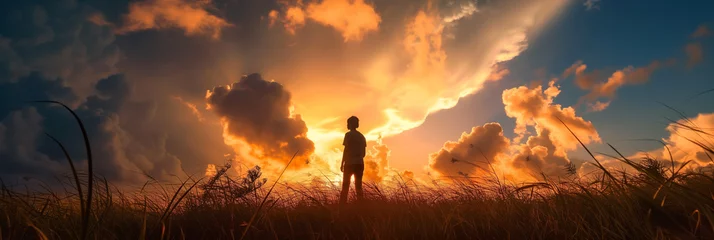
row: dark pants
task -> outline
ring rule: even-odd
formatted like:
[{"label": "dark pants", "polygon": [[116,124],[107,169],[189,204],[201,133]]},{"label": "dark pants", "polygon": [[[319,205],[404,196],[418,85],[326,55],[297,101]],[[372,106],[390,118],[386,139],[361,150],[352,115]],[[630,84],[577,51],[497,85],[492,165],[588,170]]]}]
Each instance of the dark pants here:
[{"label": "dark pants", "polygon": [[355,186],[357,197],[358,199],[362,199],[363,195],[362,188],[362,180],[364,169],[364,164],[346,164],[344,167],[343,179],[342,186],[342,190],[340,196],[340,204],[343,204],[347,202],[347,200],[350,184],[350,180],[353,174],[355,178]]}]

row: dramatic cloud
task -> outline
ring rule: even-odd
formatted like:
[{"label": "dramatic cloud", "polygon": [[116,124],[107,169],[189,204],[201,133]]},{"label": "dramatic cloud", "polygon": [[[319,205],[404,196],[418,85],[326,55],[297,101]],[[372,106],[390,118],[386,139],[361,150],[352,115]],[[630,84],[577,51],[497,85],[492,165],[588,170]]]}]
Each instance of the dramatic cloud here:
[{"label": "dramatic cloud", "polygon": [[360,41],[366,33],[378,30],[381,18],[376,12],[373,6],[364,2],[364,0],[322,0],[320,3],[314,2],[307,5],[306,10],[308,14],[309,18],[321,24],[332,27],[341,32],[345,41]]},{"label": "dramatic cloud", "polygon": [[[490,123],[472,128],[471,133],[463,133],[460,139],[456,142],[446,142],[440,151],[430,154],[428,169],[435,171],[443,176],[474,175],[491,174],[492,168],[502,177],[514,181],[541,179],[543,175],[549,177],[564,176],[570,173],[567,169],[572,169],[570,161],[566,153],[576,149],[579,145],[577,140],[563,124],[561,120],[586,144],[600,141],[599,135],[591,123],[576,115],[573,108],[553,103],[553,99],[561,92],[552,80],[544,91],[542,86],[529,87],[523,86],[506,90],[501,94],[507,116],[515,119],[516,125],[514,130],[517,135],[512,141],[504,137],[502,127],[497,123]],[[528,131],[529,126],[535,129],[534,134]],[[526,143],[521,143],[522,139],[527,137]]]},{"label": "dramatic cloud", "polygon": [[114,36],[110,28],[106,26],[99,26],[86,20],[95,10],[83,4],[77,4],[72,1],[59,1],[44,5],[12,1],[3,1],[0,5],[0,50],[0,82],[14,82],[23,77],[35,72],[51,79],[60,78],[67,80],[67,84],[77,88],[78,93],[88,94],[96,80],[115,70],[115,65],[119,60],[121,55],[117,47],[114,43]]},{"label": "dramatic cloud", "polygon": [[[50,175],[55,174],[61,170],[64,166],[59,162],[51,160],[48,156],[35,151],[38,147],[38,138],[44,137],[42,133],[42,126],[43,118],[35,108],[29,108],[12,112],[5,116],[4,119],[0,119],[0,158],[4,159],[0,163],[0,176],[4,177],[4,181],[20,179],[27,176],[32,177],[42,176],[44,174]],[[41,180],[47,180],[46,178]]]},{"label": "dramatic cloud", "polygon": [[304,166],[306,159],[314,152],[314,144],[307,136],[307,127],[300,115],[294,115],[290,110],[292,106],[290,93],[279,83],[265,80],[258,74],[253,74],[242,77],[239,81],[229,85],[216,87],[207,93],[206,100],[210,109],[220,117],[224,127],[224,134],[243,142],[248,145],[249,151],[252,156],[262,160],[266,158],[284,163],[288,162],[293,154],[299,152],[297,159],[291,166]]},{"label": "dramatic cloud", "polygon": [[[191,117],[191,110],[174,101],[157,102],[133,101],[134,87],[121,75],[112,75],[96,83],[93,95],[86,98],[75,110],[87,129],[95,162],[95,172],[113,182],[123,184],[140,184],[147,180],[147,175],[159,180],[168,180],[185,171],[189,174],[201,171],[207,161],[220,161],[218,157],[211,158],[212,154],[201,153],[203,150],[192,147],[193,143],[181,140],[187,139],[214,144],[219,156],[226,151],[221,151],[222,140],[219,131],[208,131],[198,126],[199,120],[190,118],[172,119],[173,113]],[[69,172],[65,157],[59,150],[58,146],[41,132],[46,132],[54,136],[63,143],[81,170],[86,169],[86,157],[79,129],[74,121],[66,111],[59,107],[42,104],[38,104],[36,108],[22,109],[23,105],[12,104],[19,101],[2,101],[11,105],[0,107],[0,116],[5,119],[2,124],[2,142],[8,144],[0,152],[7,166],[1,167],[11,172],[2,172],[5,177],[14,178],[28,176],[46,180]],[[29,78],[22,78],[18,82],[3,85],[1,89],[16,92],[12,94],[2,94],[2,96],[22,96],[26,93],[35,100],[53,99],[60,100],[74,95],[71,89],[61,86],[61,80],[51,81],[32,74]],[[213,135],[213,140],[203,135]]]},{"label": "dramatic cloud", "polygon": [[516,119],[516,126],[514,130],[520,137],[514,141],[519,142],[521,137],[528,133],[528,126],[534,126],[540,135],[547,129],[554,145],[565,150],[575,150],[579,144],[575,138],[566,128],[563,123],[569,127],[585,144],[600,141],[599,135],[590,121],[587,121],[576,115],[575,110],[571,107],[563,107],[559,104],[553,103],[553,99],[560,94],[560,90],[552,80],[544,91],[541,86],[530,89],[524,86],[505,90],[502,95],[506,113],[510,117]]},{"label": "dramatic cloud", "polygon": [[[264,62],[262,74],[278,81],[289,89],[293,97],[295,112],[299,112],[309,129],[308,138],[315,142],[316,154],[328,162],[338,162],[341,138],[344,134],[344,116],[357,115],[361,120],[361,130],[369,141],[375,141],[380,135],[386,138],[421,125],[428,114],[455,106],[459,99],[483,89],[484,85],[501,78],[509,72],[497,67],[498,63],[510,60],[526,49],[529,33],[535,33],[555,15],[566,2],[557,0],[518,2],[504,1],[479,3],[479,11],[449,23],[443,20],[457,11],[460,2],[453,6],[431,5],[421,2],[403,1],[408,7],[402,7],[377,1],[373,3],[377,13],[388,11],[390,15],[382,15],[378,31],[371,32],[358,44],[344,43],[342,39],[335,39],[333,29],[315,26],[307,15],[307,22],[296,35],[285,40],[286,47],[274,48],[254,60]],[[284,22],[284,8],[278,10]],[[338,171],[339,166],[331,165],[332,171]]]},{"label": "dramatic cloud", "polygon": [[[2,143],[27,142],[14,139],[18,116],[28,123],[38,120],[21,104],[25,100],[52,99],[70,103],[87,122],[98,156],[107,160],[97,165],[99,172],[116,181],[141,181],[144,173],[163,180],[174,174],[205,172],[208,164],[220,165],[225,153],[238,152],[240,160],[261,158],[283,163],[299,148],[301,155],[293,164],[303,167],[308,158],[311,166],[301,169],[336,171],[345,116],[356,115],[364,120],[361,129],[372,143],[381,136],[389,137],[420,125],[430,113],[453,107],[460,98],[478,91],[490,81],[495,81],[510,73],[495,66],[516,56],[527,47],[527,39],[559,12],[565,1],[557,0],[479,2],[477,10],[474,1],[454,1],[454,5],[427,4],[423,1],[307,1],[281,8],[274,2],[256,1],[140,0],[127,2],[62,1],[43,4],[21,2],[1,5],[0,70],[2,89],[0,111]],[[73,124],[58,107],[36,106],[42,130],[58,136],[69,146],[79,166],[85,161],[75,129],[59,127]],[[283,84],[288,91],[235,103],[232,95],[248,96],[240,88],[255,89],[238,79],[243,73],[258,71]],[[375,179],[383,178],[393,171],[386,162],[389,150],[378,143],[379,149],[370,149],[370,160]],[[35,152],[62,164],[63,154],[40,133],[35,145],[26,145]],[[115,34],[150,29],[173,30],[166,33],[125,34],[115,45]],[[299,31],[287,39],[282,32],[268,29],[272,24]],[[217,42],[207,38],[184,38],[181,34],[228,38]],[[212,89],[207,99],[204,90],[233,81],[237,83]],[[274,108],[254,110],[263,104]],[[341,10],[334,16],[328,8]],[[206,100],[212,109],[204,109]]]},{"label": "dramatic cloud", "polygon": [[457,142],[446,142],[442,148],[438,152],[430,154],[428,168],[436,171],[445,176],[457,176],[465,174],[472,174],[478,172],[489,171],[489,163],[494,164],[500,158],[499,156],[505,153],[509,146],[509,140],[503,136],[503,130],[499,123],[488,123],[482,126],[473,127],[470,133],[463,133]]},{"label": "dramatic cloud", "polygon": [[691,68],[692,67],[701,62],[702,62],[703,58],[703,51],[701,43],[695,42],[697,43],[690,43],[686,45],[684,49],[687,56],[687,66]]},{"label": "dramatic cloud", "polygon": [[124,22],[122,26],[117,29],[117,33],[123,34],[131,32],[153,29],[172,28],[177,28],[181,29],[188,35],[205,34],[215,38],[219,38],[223,28],[231,26],[227,21],[220,17],[213,15],[209,11],[212,6],[212,0],[146,0],[142,1],[132,2],[129,6],[129,13],[124,16]]},{"label": "dramatic cloud", "polygon": [[517,147],[517,153],[512,159],[512,164],[516,169],[527,170],[531,176],[538,176],[544,174],[551,176],[557,176],[565,174],[565,169],[570,162],[565,152],[574,150],[580,145],[568,128],[585,144],[600,142],[600,137],[592,123],[576,115],[575,110],[571,107],[564,107],[553,103],[553,99],[561,92],[552,80],[544,91],[540,85],[534,88],[521,87],[505,90],[503,94],[503,100],[507,116],[517,119],[514,131],[518,136],[514,139],[514,143],[519,143],[523,137],[529,134],[527,128],[533,125],[536,135],[528,137],[526,143]]}]

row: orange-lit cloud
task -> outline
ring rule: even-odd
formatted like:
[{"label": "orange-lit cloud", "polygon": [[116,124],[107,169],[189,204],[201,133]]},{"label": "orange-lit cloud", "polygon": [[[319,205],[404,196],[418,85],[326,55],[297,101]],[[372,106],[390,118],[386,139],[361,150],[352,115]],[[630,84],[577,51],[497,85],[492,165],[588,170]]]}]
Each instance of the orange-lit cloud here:
[{"label": "orange-lit cloud", "polygon": [[476,5],[476,1],[466,1],[461,3],[460,3],[457,8],[454,9],[451,14],[446,14],[446,15],[443,19],[444,22],[449,23],[455,22],[463,18],[469,17],[470,16],[479,11]]},{"label": "orange-lit cloud", "polygon": [[91,14],[87,20],[97,25],[102,26],[113,26],[113,24],[107,21],[104,17],[104,15],[99,12],[94,12],[96,13]]},{"label": "orange-lit cloud", "polygon": [[[714,150],[714,144],[711,140],[712,132],[714,128],[714,113],[699,113],[696,117],[678,120],[676,123],[670,123],[666,128],[670,135],[663,139],[671,152],[674,160],[682,163],[692,159],[695,166],[705,166],[713,164],[712,158],[714,157],[709,151],[701,147],[704,146]],[[654,153],[657,158],[661,160],[670,160],[669,153],[666,149],[662,149]]]},{"label": "orange-lit cloud", "polygon": [[386,145],[382,143],[381,139],[378,139],[373,147],[367,151],[367,156],[365,156],[365,178],[370,181],[377,182],[381,182],[385,176],[389,175],[389,161],[390,149]]},{"label": "orange-lit cloud", "polygon": [[693,43],[690,43],[686,45],[684,49],[687,56],[687,66],[691,68],[692,67],[699,63],[703,60],[703,51],[701,43],[697,42]]},{"label": "orange-lit cloud", "polygon": [[284,22],[284,26],[287,32],[294,35],[298,29],[305,25],[306,15],[302,8],[296,6],[292,6],[287,9],[285,13]]},{"label": "orange-lit cloud", "polygon": [[142,1],[132,2],[129,6],[129,12],[124,17],[123,25],[115,30],[120,34],[151,29],[174,28],[178,28],[183,30],[188,35],[206,34],[214,38],[219,38],[223,28],[233,26],[222,18],[210,13],[206,10],[212,6],[212,0],[146,0]]},{"label": "orange-lit cloud", "polygon": [[306,11],[310,19],[324,25],[333,27],[342,34],[344,41],[360,41],[366,33],[378,30],[381,18],[376,12],[373,6],[364,2],[364,0],[322,0],[320,3],[314,2],[307,5]]},{"label": "orange-lit cloud", "polygon": [[433,153],[429,156],[428,168],[437,172],[444,176],[457,176],[467,174],[472,174],[478,172],[489,172],[489,164],[495,164],[508,149],[509,145],[509,140],[504,136],[502,127],[497,123],[488,123],[482,126],[477,126],[472,128],[470,133],[463,133],[457,142],[447,141],[442,148],[437,152]]},{"label": "orange-lit cloud", "polygon": [[[675,170],[680,168],[685,162],[688,162],[683,170],[698,170],[706,168],[710,170],[714,167],[714,157],[708,149],[714,149],[714,144],[711,140],[712,132],[714,128],[714,113],[701,113],[694,117],[685,119],[681,119],[671,123],[665,128],[669,135],[661,140],[665,145],[650,151],[639,152],[626,157],[627,159],[638,163],[645,159],[652,159],[658,161],[669,169],[674,164]],[[610,170],[625,171],[629,173],[635,173],[638,171],[619,160],[597,154],[596,157],[604,167]],[[579,172],[583,175],[591,175],[595,176],[602,171],[589,162],[580,167]]]},{"label": "orange-lit cloud", "polygon": [[[340,32],[345,42],[352,41],[361,41],[367,33],[377,31],[381,22],[381,18],[372,5],[367,3],[363,0],[324,0],[312,1],[305,5],[302,0],[292,1],[288,0],[279,1],[283,7],[283,15],[282,20],[285,29],[290,35],[295,35],[298,29],[303,27],[308,19],[322,25],[328,26]],[[278,18],[278,12],[275,9],[268,14],[271,19]]]},{"label": "orange-lit cloud", "polygon": [[710,29],[709,29],[707,25],[701,24],[703,25],[699,25],[697,28],[691,35],[692,38],[698,38],[710,36],[712,33]]},{"label": "orange-lit cloud", "polygon": [[196,106],[197,105],[186,101],[180,97],[176,97],[175,95],[174,99],[178,101],[189,109],[191,110],[191,111],[194,115],[200,122],[204,122],[205,120],[205,119],[202,114],[198,109]]},{"label": "orange-lit cloud", "polygon": [[259,74],[253,74],[242,77],[239,81],[227,86],[218,86],[208,92],[206,98],[209,108],[220,117],[224,130],[224,135],[228,144],[241,149],[256,159],[272,160],[286,165],[292,156],[297,153],[296,160],[290,165],[297,168],[304,167],[307,163],[314,150],[314,144],[307,136],[307,127],[300,115],[295,115],[290,112],[291,104],[291,96],[280,83],[264,80]]},{"label": "orange-lit cloud", "polygon": [[[600,137],[592,123],[576,115],[574,109],[553,103],[553,99],[561,92],[553,80],[545,90],[540,86],[530,88],[525,86],[505,90],[502,95],[506,114],[517,121],[514,131],[517,135],[512,141],[503,136],[503,130],[499,123],[488,123],[483,126],[474,127],[470,133],[463,133],[458,142],[446,142],[441,150],[430,155],[428,169],[433,170],[444,176],[455,176],[467,174],[491,174],[493,170],[502,177],[514,181],[522,181],[532,179],[539,179],[542,175],[549,176],[563,176],[568,173],[566,169],[570,163],[566,153],[576,149],[579,145],[578,141],[563,124],[561,120],[586,144],[600,141]],[[527,131],[532,127],[536,132]],[[525,144],[520,142],[527,137]]]},{"label": "orange-lit cloud", "polygon": [[[576,115],[575,110],[571,107],[566,107],[553,103],[553,99],[561,92],[559,88],[552,80],[544,91],[540,85],[534,88],[519,87],[503,91],[503,100],[506,112],[508,116],[516,119],[516,126],[514,130],[518,136],[514,139],[514,143],[520,142],[522,138],[530,134],[525,144],[518,145],[516,155],[511,158],[512,164],[516,169],[525,170],[532,176],[538,176],[542,173],[548,175],[565,175],[565,168],[570,162],[565,152],[575,150],[579,144],[573,133],[585,144],[601,141],[598,133],[591,122]],[[527,130],[530,125],[536,130],[534,136]]]},{"label": "orange-lit cloud", "polygon": [[268,15],[269,21],[269,27],[272,27],[279,19],[279,14],[277,10],[271,10]]},{"label": "orange-lit cloud", "polygon": [[[626,85],[637,85],[646,83],[650,78],[653,73],[663,67],[673,65],[674,60],[670,60],[666,62],[662,62],[655,60],[648,65],[643,67],[636,67],[630,66],[613,72],[607,79],[603,79],[604,71],[600,70],[595,70],[591,72],[587,72],[587,65],[580,61],[578,61],[565,70],[560,77],[566,78],[574,74],[576,85],[581,89],[590,91],[579,101],[588,103],[590,110],[595,111],[601,111],[607,108],[613,98],[615,98],[617,90]],[[603,102],[597,100],[605,98],[609,101]]]},{"label": "orange-lit cloud", "polygon": [[487,79],[489,81],[497,81],[502,79],[509,74],[510,74],[510,70],[505,68],[499,69],[497,68],[493,70],[493,71],[489,76]]},{"label": "orange-lit cloud", "polygon": [[573,150],[577,148],[578,143],[574,136],[564,127],[563,123],[569,127],[585,144],[593,142],[599,142],[600,138],[592,123],[583,119],[575,114],[575,109],[571,107],[564,107],[559,104],[553,103],[553,99],[560,93],[560,88],[551,81],[548,88],[544,90],[541,86],[531,89],[524,86],[505,90],[502,95],[506,113],[510,117],[516,119],[515,133],[521,136],[528,134],[528,126],[534,126],[538,132],[538,129],[548,129],[555,145],[565,150]]}]

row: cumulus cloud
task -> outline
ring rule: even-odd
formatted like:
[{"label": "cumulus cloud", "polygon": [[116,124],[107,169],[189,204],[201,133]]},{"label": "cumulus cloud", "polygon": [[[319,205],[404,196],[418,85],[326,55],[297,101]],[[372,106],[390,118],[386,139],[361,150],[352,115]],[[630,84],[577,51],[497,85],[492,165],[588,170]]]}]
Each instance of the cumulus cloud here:
[{"label": "cumulus cloud", "polygon": [[321,24],[332,27],[341,32],[344,41],[360,41],[366,33],[378,30],[381,17],[376,12],[373,6],[364,2],[364,0],[322,0],[320,3],[314,2],[307,5],[306,11],[308,14],[309,18]]},{"label": "cumulus cloud", "polygon": [[206,34],[214,38],[220,38],[223,28],[233,26],[225,20],[208,11],[212,7],[212,0],[147,0],[129,3],[129,12],[124,17],[123,25],[115,30],[120,34],[125,34],[131,32],[153,29],[174,28],[178,28],[183,30],[188,35]]},{"label": "cumulus cloud", "polygon": [[224,127],[224,135],[241,140],[250,150],[250,155],[261,160],[266,158],[284,163],[288,162],[293,154],[299,152],[297,159],[291,166],[304,167],[307,158],[314,152],[314,144],[307,136],[307,127],[300,115],[291,113],[291,95],[280,83],[264,80],[260,74],[252,74],[243,77],[237,82],[224,86],[215,87],[207,93],[206,100],[209,108],[220,117]]},{"label": "cumulus cloud", "polygon": [[549,129],[545,128],[536,128],[536,136],[529,136],[527,142],[517,147],[517,152],[512,159],[512,165],[516,169],[529,174],[532,176],[537,176],[541,174],[548,176],[561,176],[566,174],[565,168],[570,162],[563,148],[555,145]]},{"label": "cumulus cloud", "polygon": [[364,176],[367,181],[377,182],[381,182],[388,173],[389,169],[389,161],[390,149],[379,139],[372,148],[368,149],[364,160],[365,162],[365,167]]},{"label": "cumulus cloud", "polygon": [[687,66],[691,68],[692,67],[701,62],[702,62],[703,58],[703,51],[701,43],[697,42],[695,43],[690,43],[685,46],[684,50],[687,56]]},{"label": "cumulus cloud", "polygon": [[[714,149],[714,145],[711,140],[712,134],[712,129],[714,129],[714,113],[699,113],[695,117],[680,119],[671,123],[665,128],[669,135],[661,139],[665,146],[661,146],[652,150],[639,152],[626,157],[630,160],[637,162],[647,159],[655,160],[661,163],[666,167],[670,167],[673,162],[676,169],[686,162],[690,161],[684,170],[702,170],[707,168],[711,169],[714,165],[714,157],[709,150]],[[628,165],[618,160],[600,155],[596,155],[601,164],[609,170],[622,171],[633,173],[637,171]],[[601,169],[596,168],[593,164],[587,163],[581,166],[579,170],[581,175],[597,174],[601,173]]]},{"label": "cumulus cloud", "polygon": [[[561,93],[559,87],[552,80],[546,89],[539,85],[532,87],[522,86],[506,90],[501,94],[507,116],[515,119],[516,123],[514,131],[517,135],[511,140],[505,137],[501,125],[497,123],[490,123],[472,128],[471,133],[463,133],[459,140],[455,142],[447,141],[440,150],[430,155],[427,169],[435,171],[443,176],[474,175],[490,174],[493,168],[499,176],[514,181],[519,181],[539,179],[544,175],[550,177],[568,175],[571,162],[566,152],[577,149],[579,143],[561,122],[561,120],[586,144],[600,142],[600,137],[592,123],[576,115],[573,107],[563,107],[553,102],[554,98]],[[535,132],[529,132],[527,128],[533,128]],[[522,144],[524,138],[528,139]]]},{"label": "cumulus cloud", "polygon": [[86,5],[74,3],[73,1],[60,1],[49,4],[34,4],[27,1],[3,1],[0,5],[1,12],[0,31],[0,82],[14,82],[34,72],[51,79],[60,78],[65,79],[67,84],[76,88],[79,93],[86,94],[90,91],[96,80],[116,70],[115,66],[121,56],[119,49],[114,43],[114,36],[110,27],[97,25],[87,21],[88,16],[97,11]]},{"label": "cumulus cloud", "polygon": [[[701,166],[711,165],[712,161],[713,155],[701,146],[705,146],[712,150],[714,146],[711,141],[712,132],[711,129],[714,129],[714,113],[701,113],[694,117],[686,119],[681,119],[676,122],[670,124],[665,128],[670,135],[663,139],[671,151],[674,160],[681,163],[690,160],[694,160],[694,165]],[[654,155],[660,159],[665,160],[669,160],[669,154],[666,149],[655,151]]]},{"label": "cumulus cloud", "polygon": [[[523,86],[505,90],[502,95],[506,113],[510,117],[515,118],[516,124],[514,131],[517,135],[513,143],[519,143],[524,136],[530,135],[525,144],[518,145],[515,156],[511,157],[512,165],[515,169],[526,170],[533,176],[544,174],[551,176],[559,176],[566,173],[564,169],[570,162],[565,152],[575,150],[579,145],[577,140],[563,123],[585,144],[601,141],[598,133],[591,122],[577,116],[575,110],[571,107],[563,107],[559,104],[552,103],[554,99],[560,92],[559,87],[552,80],[544,91],[541,86],[530,88]],[[530,125],[535,128],[535,134],[530,134],[527,129]]]},{"label": "cumulus cloud", "polygon": [[[28,108],[11,112],[6,115],[4,119],[0,119],[0,158],[4,159],[0,163],[0,176],[5,176],[5,180],[20,177],[30,176],[33,177],[42,176],[42,174],[55,173],[63,167],[61,163],[54,161],[44,154],[37,152],[39,138],[44,137],[42,133],[42,124],[44,120],[35,108]],[[35,173],[36,175],[27,174],[25,173]]]},{"label": "cumulus cloud", "polygon": [[585,120],[581,117],[577,116],[574,108],[570,107],[564,107],[559,104],[554,104],[553,99],[560,94],[560,88],[551,80],[548,88],[544,89],[540,85],[532,89],[524,86],[505,90],[502,95],[502,98],[507,116],[516,119],[516,126],[514,130],[517,135],[521,137],[528,133],[528,126],[534,126],[538,132],[542,133],[544,129],[548,130],[551,138],[556,146],[566,150],[575,150],[579,144],[573,135],[565,128],[564,123],[586,144],[600,141],[599,135],[591,122]]},{"label": "cumulus cloud", "polygon": [[503,130],[499,123],[488,123],[481,126],[473,127],[469,133],[463,133],[457,142],[447,141],[442,148],[437,152],[430,154],[429,159],[428,168],[436,171],[442,175],[449,176],[457,176],[465,174],[471,174],[479,172],[488,171],[489,167],[488,163],[494,164],[501,155],[506,153],[509,146],[509,140],[503,134]]},{"label": "cumulus cloud", "polygon": [[[95,161],[95,172],[113,182],[121,184],[139,184],[146,180],[146,174],[160,180],[167,180],[178,174],[201,170],[209,160],[198,158],[198,152],[190,143],[182,142],[182,137],[209,142],[200,134],[196,134],[184,124],[185,120],[170,119],[172,114],[180,112],[163,103],[130,100],[134,94],[134,88],[122,74],[116,74],[98,81],[94,89],[94,94],[82,100],[81,104],[74,109],[86,127]],[[64,109],[49,105],[38,105],[34,108],[26,108],[22,105],[7,101],[0,106],[0,116],[6,119],[1,124],[3,144],[7,146],[0,151],[7,171],[0,174],[9,178],[29,176],[46,180],[69,172],[65,157],[55,143],[41,133],[46,132],[54,136],[63,143],[78,166],[82,170],[86,169],[86,157],[82,140],[75,122]],[[57,84],[62,80],[47,80],[38,75],[32,75],[35,79],[22,78],[16,83],[3,84],[1,89],[16,92],[19,97],[28,92],[36,100],[52,99],[61,101],[67,96],[74,96],[72,89]],[[220,140],[220,132],[211,132],[207,132]],[[220,150],[220,145],[215,145],[213,151]],[[182,113],[190,117],[190,111],[186,110]],[[180,103],[166,101],[180,107]],[[187,133],[191,136],[180,136]]]}]

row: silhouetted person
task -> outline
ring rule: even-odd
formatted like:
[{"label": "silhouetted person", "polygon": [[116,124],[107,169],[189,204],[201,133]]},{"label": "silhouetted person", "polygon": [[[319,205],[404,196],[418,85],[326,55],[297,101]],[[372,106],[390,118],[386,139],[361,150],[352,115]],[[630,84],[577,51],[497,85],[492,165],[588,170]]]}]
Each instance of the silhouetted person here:
[{"label": "silhouetted person", "polygon": [[363,159],[365,155],[366,147],[366,140],[363,134],[356,130],[359,126],[359,119],[352,115],[347,121],[347,127],[349,130],[345,135],[343,143],[344,148],[341,166],[340,170],[343,172],[342,190],[340,196],[340,204],[345,204],[347,200],[351,178],[354,174],[355,180],[355,187],[358,199],[362,199],[363,195],[362,188],[362,180],[364,169],[364,163]]}]

